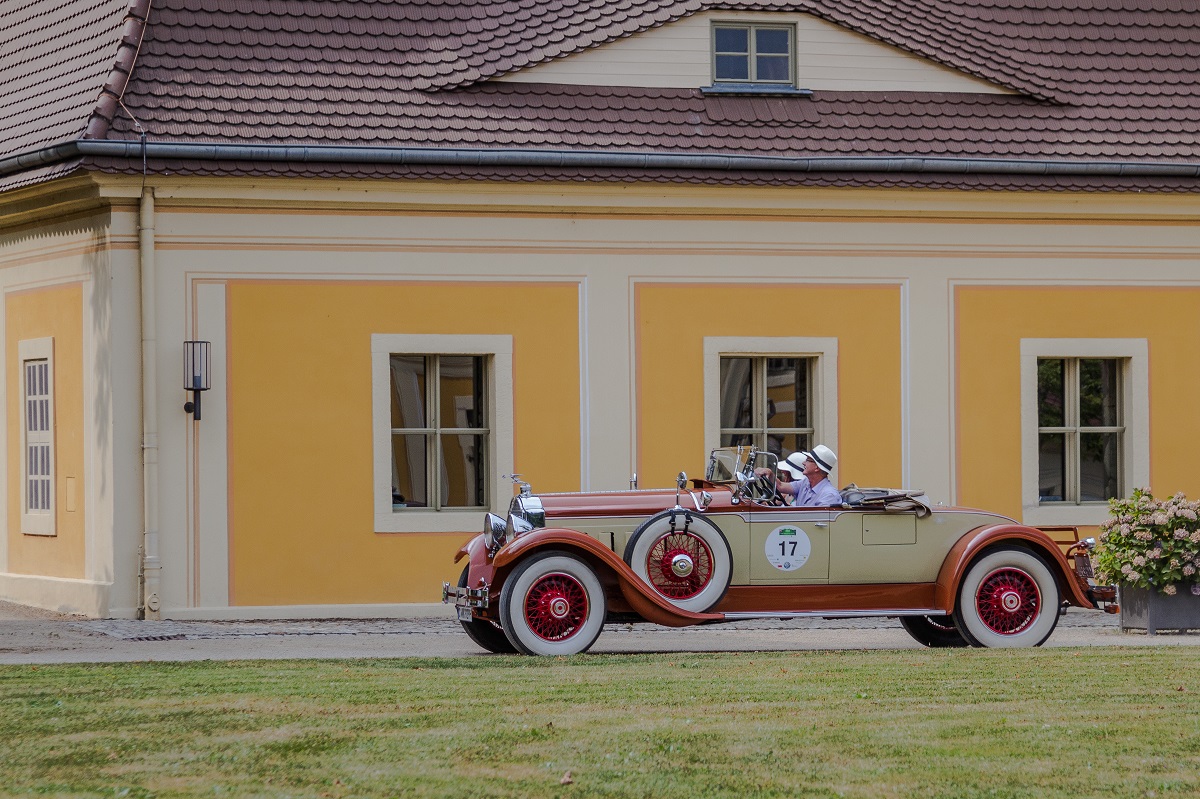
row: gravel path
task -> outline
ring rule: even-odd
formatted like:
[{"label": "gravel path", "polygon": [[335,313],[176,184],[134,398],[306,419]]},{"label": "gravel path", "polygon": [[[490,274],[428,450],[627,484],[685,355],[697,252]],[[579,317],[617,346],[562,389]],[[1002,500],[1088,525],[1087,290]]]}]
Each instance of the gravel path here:
[{"label": "gravel path", "polygon": [[[488,656],[468,639],[448,610],[445,618],[407,619],[230,621],[179,621],[89,620],[0,602],[0,664],[91,662],[384,657],[455,657]],[[778,651],[833,649],[898,649],[919,647],[893,619],[805,619],[744,621],[726,624],[672,629],[649,624],[607,625],[592,652]],[[1063,616],[1046,646],[1143,646],[1200,645],[1200,635],[1121,633],[1116,615],[1073,609]]]}]

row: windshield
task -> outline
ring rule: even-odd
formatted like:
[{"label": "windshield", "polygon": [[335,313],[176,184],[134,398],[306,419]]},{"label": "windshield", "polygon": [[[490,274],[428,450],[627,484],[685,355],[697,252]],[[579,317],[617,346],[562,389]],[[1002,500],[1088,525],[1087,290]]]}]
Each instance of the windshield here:
[{"label": "windshield", "polygon": [[741,483],[753,478],[754,469],[767,468],[773,475],[777,467],[778,457],[771,452],[758,450],[752,446],[735,446],[715,449],[711,451],[706,476],[707,481],[714,483]]},{"label": "windshield", "polygon": [[712,450],[705,478],[710,482],[717,483],[736,483],[739,474],[744,474],[750,454],[749,448],[743,447],[731,447]]}]

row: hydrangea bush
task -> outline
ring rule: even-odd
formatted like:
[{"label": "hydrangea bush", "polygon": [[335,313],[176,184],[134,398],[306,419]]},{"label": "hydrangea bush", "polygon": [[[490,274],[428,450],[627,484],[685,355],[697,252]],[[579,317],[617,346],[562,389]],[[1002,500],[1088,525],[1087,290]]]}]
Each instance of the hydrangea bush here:
[{"label": "hydrangea bush", "polygon": [[1178,585],[1200,584],[1200,501],[1188,501],[1181,492],[1166,500],[1156,500],[1148,489],[1136,489],[1130,499],[1110,499],[1110,516],[1101,526],[1093,556],[1098,579],[1106,582],[1157,590],[1164,594],[1175,595]]}]

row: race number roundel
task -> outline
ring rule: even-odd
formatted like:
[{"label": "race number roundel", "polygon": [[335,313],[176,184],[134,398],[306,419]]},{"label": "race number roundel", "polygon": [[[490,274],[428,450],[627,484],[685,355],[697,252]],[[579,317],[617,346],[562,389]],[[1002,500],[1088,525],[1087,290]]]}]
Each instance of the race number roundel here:
[{"label": "race number roundel", "polygon": [[809,537],[800,527],[793,525],[785,525],[776,528],[767,536],[765,547],[766,558],[773,566],[782,571],[793,571],[802,567],[811,555],[811,543]]}]

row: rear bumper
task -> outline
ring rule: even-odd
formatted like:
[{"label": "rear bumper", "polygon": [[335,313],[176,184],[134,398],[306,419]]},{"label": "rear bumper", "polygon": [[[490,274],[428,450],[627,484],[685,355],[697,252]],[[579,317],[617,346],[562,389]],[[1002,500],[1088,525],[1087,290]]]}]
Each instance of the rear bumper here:
[{"label": "rear bumper", "polygon": [[1117,591],[1115,586],[1106,586],[1092,585],[1088,587],[1088,596],[1095,606],[1102,609],[1107,613],[1119,613],[1120,609],[1117,603]]}]

